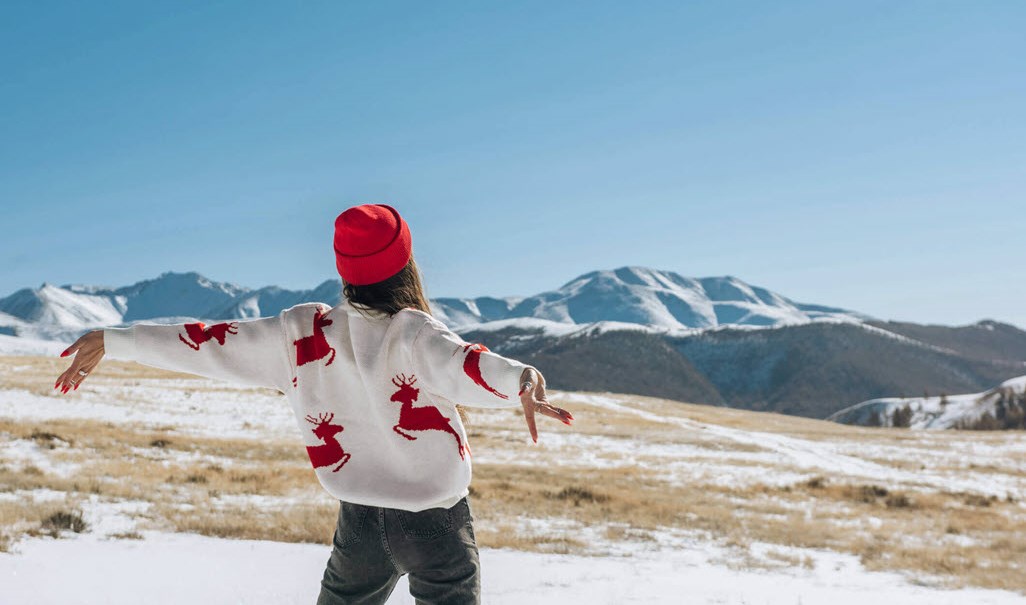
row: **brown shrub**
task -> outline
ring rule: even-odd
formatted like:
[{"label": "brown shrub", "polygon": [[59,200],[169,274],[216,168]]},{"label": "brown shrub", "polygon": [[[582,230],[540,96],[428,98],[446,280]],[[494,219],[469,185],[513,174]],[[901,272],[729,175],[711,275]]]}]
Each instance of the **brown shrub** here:
[{"label": "brown shrub", "polygon": [[61,531],[71,531],[75,533],[83,533],[89,526],[82,517],[80,512],[76,511],[65,511],[61,510],[54,513],[44,519],[40,525],[40,531],[45,534],[55,538],[59,537]]}]

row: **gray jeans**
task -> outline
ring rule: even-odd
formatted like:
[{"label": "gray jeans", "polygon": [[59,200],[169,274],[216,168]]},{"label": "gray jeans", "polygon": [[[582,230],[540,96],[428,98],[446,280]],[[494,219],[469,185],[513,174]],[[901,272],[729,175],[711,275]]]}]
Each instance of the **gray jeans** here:
[{"label": "gray jeans", "polygon": [[478,550],[472,526],[473,518],[467,497],[450,508],[434,508],[416,512],[341,502],[337,525],[333,539],[333,549],[323,576],[317,605],[365,605],[385,603],[402,575],[409,574],[409,588],[418,605],[433,604],[480,604],[480,567]]}]

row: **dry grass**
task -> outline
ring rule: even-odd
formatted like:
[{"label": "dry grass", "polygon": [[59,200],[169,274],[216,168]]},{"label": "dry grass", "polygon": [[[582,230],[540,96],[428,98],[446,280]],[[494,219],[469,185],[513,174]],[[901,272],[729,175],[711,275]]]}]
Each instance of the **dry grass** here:
[{"label": "dry grass", "polygon": [[[808,477],[782,486],[761,483],[783,473],[798,472],[786,458],[756,458],[729,463],[763,470],[753,482],[722,485],[700,477],[687,482],[671,479],[656,459],[628,457],[606,469],[576,463],[572,442],[569,451],[553,451],[551,462],[475,463],[471,499],[479,545],[556,553],[596,554],[604,550],[580,536],[584,527],[606,542],[652,543],[665,530],[696,532],[737,550],[731,565],[812,567],[813,558],[791,548],[826,548],[857,555],[868,569],[937,574],[955,586],[968,585],[1026,592],[1026,505],[1017,498],[928,489],[914,482],[886,483],[841,476]],[[89,420],[57,420],[41,423],[0,418],[0,438],[30,440],[53,465],[75,468],[66,476],[47,471],[48,466],[17,465],[0,459],[0,495],[46,489],[67,494],[65,501],[36,503],[30,496],[0,501],[0,550],[9,549],[20,536],[46,534],[45,521],[59,512],[58,525],[79,510],[79,503],[91,494],[106,502],[143,501],[153,505],[137,518],[141,528],[157,528],[229,538],[330,543],[338,505],[319,487],[301,445],[288,439],[205,437],[182,434],[168,429]],[[1000,447],[1008,437],[994,434],[943,434],[850,427],[806,419],[676,403],[653,398],[607,395],[642,412],[701,423],[848,445],[856,457],[863,446],[881,466],[897,470],[960,473],[1026,485],[1026,472],[1013,460],[973,461],[966,469],[962,453],[975,446]],[[634,413],[565,402],[576,418],[573,429],[542,422],[543,441],[548,431],[734,453],[765,453],[759,445],[719,440],[700,430],[685,430],[678,424]],[[468,434],[475,452],[524,452],[519,409],[473,412]],[[19,371],[0,371],[0,389],[21,388],[46,396],[64,360],[0,357],[0,370],[17,364]],[[188,377],[132,364],[105,362],[91,383],[112,387]],[[126,530],[110,538],[140,539],[140,533]],[[756,556],[750,544],[777,544]],[[616,452],[592,452],[602,460],[616,460]],[[534,527],[522,521],[525,517],[545,522]],[[696,458],[691,467],[698,470],[707,462]],[[555,392],[551,398],[558,406],[565,397]]]},{"label": "dry grass", "polygon": [[[1026,590],[1020,567],[1026,552],[1026,517],[1018,503],[955,492],[911,492],[893,491],[876,484],[854,484],[817,478],[793,486],[742,490],[737,495],[742,510],[753,512],[758,522],[744,524],[744,534],[752,539],[779,544],[828,548],[858,555],[870,570],[914,570],[947,577],[953,586],[971,585],[1022,591]],[[770,510],[766,503],[783,502],[794,509],[809,510],[810,514],[794,512],[779,518],[757,512]],[[951,540],[953,534],[965,539]]]},{"label": "dry grass", "polygon": [[78,533],[87,530],[87,525],[81,516],[81,512],[77,503],[71,499],[61,502],[38,502],[32,499],[12,501],[0,501],[0,552],[9,552],[18,539],[23,536],[39,536],[46,535],[58,538],[63,530]]},{"label": "dry grass", "polygon": [[[151,502],[154,506],[142,521],[152,528],[166,528],[215,536],[324,543],[325,528],[332,528],[338,505],[320,489],[302,447],[295,444],[253,440],[170,435],[166,432],[90,420],[51,420],[44,426],[0,418],[0,435],[31,440],[46,449],[53,464],[74,465],[74,472],[65,476],[46,472],[35,466],[0,465],[0,493],[28,493],[41,489],[63,492],[73,499],[94,495],[108,502],[131,501]],[[0,542],[6,550],[22,535],[35,535],[43,513],[52,514],[61,511],[19,500],[0,503]],[[219,508],[215,505],[220,497],[261,497],[276,496],[310,502],[277,510],[241,505]]]},{"label": "dry grass", "polygon": [[774,561],[780,562],[785,567],[800,567],[806,569],[814,569],[815,565],[814,559],[807,555],[799,555],[775,549],[770,549],[766,551],[766,556]]},{"label": "dry grass", "polygon": [[568,532],[561,532],[556,535],[541,534],[524,532],[511,523],[500,522],[495,524],[482,527],[475,526],[475,537],[479,547],[496,548],[507,548],[516,550],[557,554],[589,554],[588,544],[575,537]]},{"label": "dry grass", "polygon": [[[473,501],[482,526],[502,528],[478,532],[482,545],[551,552],[553,542],[572,548],[577,529],[548,529],[541,535],[526,534],[503,521],[524,514],[571,520],[579,527],[607,527],[606,534],[611,540],[632,539],[631,532],[648,532],[666,528],[702,531],[743,549],[755,541],[792,547],[825,548],[857,555],[869,569],[925,572],[949,578],[951,586],[970,585],[1026,592],[1026,580],[1021,573],[1022,561],[1026,560],[1026,516],[1018,502],[966,493],[893,490],[880,485],[817,478],[783,487],[761,485],[733,488],[711,486],[667,485],[642,469],[543,469],[506,465],[476,465]],[[805,567],[813,564],[807,556],[787,555],[795,558],[791,563]],[[746,559],[744,565],[751,567],[767,563]],[[586,544],[578,546],[576,552],[587,552]],[[787,559],[767,553],[772,558]]]},{"label": "dry grass", "polygon": [[198,505],[192,505],[187,508],[161,505],[154,509],[155,514],[177,531],[223,538],[330,544],[338,511],[337,501],[316,502],[311,504],[297,504],[282,508],[268,508],[253,506],[236,506],[214,509],[201,500]]}]

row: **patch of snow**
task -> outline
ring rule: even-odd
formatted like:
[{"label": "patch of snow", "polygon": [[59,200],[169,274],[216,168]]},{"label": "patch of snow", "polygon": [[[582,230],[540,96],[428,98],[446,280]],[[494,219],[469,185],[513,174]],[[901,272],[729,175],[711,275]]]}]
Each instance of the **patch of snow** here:
[{"label": "patch of snow", "polygon": [[0,334],[0,355],[25,356],[25,355],[46,356],[57,356],[67,348],[71,342],[62,342],[50,340],[44,340],[25,337],[20,337]]},{"label": "patch of snow", "polygon": [[62,477],[70,477],[80,468],[80,464],[72,462],[58,460],[58,454],[62,451],[69,449],[67,444],[58,440],[53,442],[53,448],[43,445],[32,439],[10,439],[8,435],[0,435],[4,439],[0,444],[0,462],[11,465],[16,469],[20,470],[30,467],[34,467],[47,474]]},{"label": "patch of snow", "polygon": [[121,386],[85,383],[82,389],[66,395],[55,394],[39,395],[23,390],[3,390],[0,399],[0,417],[45,421],[60,418],[77,418],[136,424],[153,428],[170,426],[181,432],[214,437],[228,435],[257,438],[262,436],[294,438],[296,434],[296,421],[285,397],[264,389],[237,388],[211,380],[164,379],[139,381]]},{"label": "patch of snow", "polygon": [[[746,430],[696,421],[681,417],[660,415],[630,405],[631,397],[623,396],[622,400],[611,396],[569,392],[550,396],[551,401],[588,404],[629,414],[652,421],[678,426],[693,436],[700,435],[754,447],[764,451],[755,453],[726,451],[707,456],[697,468],[692,477],[707,480],[715,478],[718,485],[730,485],[732,481],[745,482],[745,478],[756,477],[765,482],[779,484],[800,479],[813,473],[861,478],[867,481],[885,481],[936,490],[970,492],[1003,498],[1010,495],[1019,499],[1026,497],[1026,484],[1016,475],[956,473],[928,469],[912,470],[880,464],[864,458],[870,457],[870,447],[865,444],[811,440],[769,432]],[[760,461],[773,468],[772,474],[767,474],[758,465],[738,466],[736,460]],[[1013,436],[1012,451],[1022,442]],[[788,475],[786,468],[790,468],[800,474]],[[1008,447],[1001,447],[1005,457],[1010,453]],[[974,454],[962,452],[960,456],[973,458]]]},{"label": "patch of snow", "polygon": [[0,501],[15,502],[24,502],[31,501],[35,503],[46,503],[66,500],[69,497],[67,492],[43,488],[31,490],[18,490],[10,492],[0,492]]},{"label": "patch of snow", "polygon": [[[944,590],[927,578],[910,579],[895,573],[865,571],[855,556],[816,550],[751,544],[750,556],[767,559],[771,550],[810,561],[809,567],[744,568],[725,564],[738,557],[736,551],[698,541],[671,549],[639,549],[628,554],[599,557],[529,553],[506,550],[481,549],[483,602],[496,604],[633,603],[681,603],[791,605],[798,603],[830,603],[834,605],[861,605],[872,602],[912,605],[1023,605],[1026,597],[1006,591],[973,589]],[[330,550],[329,546],[209,538],[195,535],[143,532],[143,540],[109,540],[89,534],[68,539],[29,539],[17,544],[15,554],[0,554],[0,602],[42,605],[84,601],[112,605],[145,602],[153,605],[191,603],[279,604],[310,603],[316,600],[320,581]],[[387,602],[391,605],[413,604],[406,577],[401,578]]]},{"label": "patch of snow", "polygon": [[500,331],[507,328],[515,328],[534,333],[539,333],[546,336],[564,336],[580,330],[582,326],[577,324],[530,317],[520,317],[480,323],[465,324],[451,328],[456,332],[469,331]]}]

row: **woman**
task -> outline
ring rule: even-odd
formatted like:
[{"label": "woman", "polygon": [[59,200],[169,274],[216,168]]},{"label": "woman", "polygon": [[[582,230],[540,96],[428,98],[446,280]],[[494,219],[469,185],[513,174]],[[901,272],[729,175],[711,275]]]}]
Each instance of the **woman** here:
[{"label": "woman", "polygon": [[288,395],[318,480],[341,503],[332,550],[321,584],[319,604],[384,603],[402,574],[409,574],[410,591],[419,603],[479,603],[480,569],[468,495],[471,472],[471,452],[456,405],[506,407],[522,406],[532,439],[537,442],[536,412],[572,424],[572,414],[547,402],[544,377],[536,368],[495,354],[482,345],[468,343],[431,316],[413,257],[409,227],[395,209],[386,205],[362,205],[347,209],[335,221],[334,247],[337,269],[344,283],[343,301],[333,309],[321,303],[301,303],[272,317],[214,324],[139,325],[88,332],[61,355],[77,354],[55,385],[65,393],[79,387],[105,354],[158,367],[278,389]]}]

